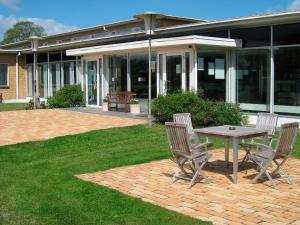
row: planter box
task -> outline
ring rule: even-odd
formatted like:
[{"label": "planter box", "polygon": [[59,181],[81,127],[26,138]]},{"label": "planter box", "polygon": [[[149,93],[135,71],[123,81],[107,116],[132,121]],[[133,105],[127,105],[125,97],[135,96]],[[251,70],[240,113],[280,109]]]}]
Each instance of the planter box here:
[{"label": "planter box", "polygon": [[138,104],[130,104],[130,113],[135,114],[140,114],[140,105]]},{"label": "planter box", "polygon": [[103,102],[102,107],[102,111],[107,112],[108,110],[108,103],[107,102]]}]

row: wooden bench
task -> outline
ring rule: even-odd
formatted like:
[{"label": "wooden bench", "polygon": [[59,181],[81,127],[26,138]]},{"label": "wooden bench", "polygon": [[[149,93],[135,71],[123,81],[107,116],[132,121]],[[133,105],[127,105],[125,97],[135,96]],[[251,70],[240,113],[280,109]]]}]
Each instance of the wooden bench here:
[{"label": "wooden bench", "polygon": [[130,102],[130,101],[136,97],[136,93],[132,92],[124,91],[108,95],[107,98],[108,106],[108,110],[111,110],[112,106],[112,104],[116,104],[115,105],[116,110],[118,110],[118,105],[121,104],[125,105],[125,112],[129,112],[130,110],[130,106],[129,108]]}]

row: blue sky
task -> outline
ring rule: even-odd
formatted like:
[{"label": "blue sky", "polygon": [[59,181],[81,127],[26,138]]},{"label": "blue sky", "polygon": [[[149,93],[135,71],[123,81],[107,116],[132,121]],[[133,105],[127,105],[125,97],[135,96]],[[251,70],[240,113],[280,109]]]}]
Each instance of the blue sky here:
[{"label": "blue sky", "polygon": [[152,11],[174,15],[206,19],[211,20],[228,18],[274,12],[300,9],[300,0],[85,0],[87,1],[78,0],[0,0],[0,40],[6,29],[10,27],[18,20],[31,20],[44,26],[48,34],[52,34],[106,23],[115,22],[126,19],[130,19],[134,15],[146,11]]}]

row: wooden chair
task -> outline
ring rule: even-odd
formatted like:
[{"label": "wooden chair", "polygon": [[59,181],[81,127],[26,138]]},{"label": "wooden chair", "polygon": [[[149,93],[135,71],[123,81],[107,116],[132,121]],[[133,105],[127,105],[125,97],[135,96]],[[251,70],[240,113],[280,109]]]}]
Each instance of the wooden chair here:
[{"label": "wooden chair", "polygon": [[125,112],[129,112],[130,111],[129,107],[130,105],[130,101],[136,97],[136,93],[125,91],[121,92],[120,92],[113,94],[107,96],[108,107],[109,111],[112,107],[112,104],[115,104],[116,108],[117,111],[118,109],[118,105],[121,104],[125,105]]},{"label": "wooden chair", "polygon": [[204,166],[212,155],[207,152],[202,150],[207,148],[205,144],[199,145],[195,148],[190,145],[187,126],[184,124],[180,124],[171,122],[167,122],[165,125],[167,135],[170,149],[175,160],[178,166],[178,167],[172,178],[172,183],[176,182],[179,179],[190,180],[189,187],[190,188],[193,186],[197,177],[200,176],[204,179],[208,181],[208,178],[204,174],[203,170],[202,170]]},{"label": "wooden chair", "polygon": [[[248,158],[257,164],[260,171],[257,175],[252,181],[254,183],[265,174],[270,181],[272,182],[272,186],[276,189],[276,185],[272,177],[279,171],[281,173],[281,177],[285,178],[290,185],[292,181],[287,172],[283,166],[292,152],[293,148],[298,132],[299,127],[299,123],[288,123],[281,126],[280,133],[276,148],[273,150],[271,146],[262,144],[255,144],[257,151],[256,153],[250,153]],[[270,166],[271,168],[273,161],[276,165],[276,169],[270,174],[267,170]]]},{"label": "wooden chair", "polygon": [[257,115],[256,128],[260,129],[265,130],[268,132],[268,136],[266,140],[262,138],[253,138],[250,143],[243,142],[239,144],[246,152],[246,154],[242,161],[241,160],[240,166],[246,161],[248,160],[248,154],[249,156],[251,150],[256,148],[256,145],[257,141],[262,141],[266,144],[270,146],[272,146],[272,144],[275,139],[274,140],[274,135],[276,130],[278,118],[278,114],[264,113],[258,113]]},{"label": "wooden chair", "polygon": [[[173,119],[175,123],[185,124],[187,126],[187,130],[189,138],[192,144],[192,145],[196,146],[200,144],[200,139],[199,135],[195,133],[193,127],[191,118],[191,114],[189,113],[178,113],[173,115]],[[209,142],[208,138],[206,138],[206,142],[204,143],[202,143],[206,145],[206,148],[213,146],[213,143]]]}]

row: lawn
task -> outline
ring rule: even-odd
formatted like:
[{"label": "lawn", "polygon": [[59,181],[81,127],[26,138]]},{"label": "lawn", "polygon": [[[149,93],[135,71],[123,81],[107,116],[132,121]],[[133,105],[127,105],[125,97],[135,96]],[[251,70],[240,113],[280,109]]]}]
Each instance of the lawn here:
[{"label": "lawn", "polygon": [[116,191],[77,179],[74,174],[93,172],[126,165],[147,162],[153,160],[163,159],[169,157],[169,153],[165,137],[165,132],[162,126],[156,126],[152,129],[147,129],[144,125],[103,130],[76,135],[56,138],[51,140],[0,147],[0,224],[57,224],[61,225],[90,224],[128,224],[132,225],[161,224],[171,225],[180,224],[205,224],[204,222],[179,214],[122,194]]},{"label": "lawn", "polygon": [[25,103],[4,103],[0,104],[0,112],[5,111],[23,110],[25,110],[27,104]]},{"label": "lawn", "polygon": [[[169,152],[163,126],[155,125],[153,129],[148,129],[143,125],[110,129],[90,132],[77,135],[61,137],[45,141],[27,143],[0,147],[0,224],[57,224],[61,225],[94,224],[128,224],[132,225],[163,224],[169,225],[184,224],[204,224],[206,223],[159,207],[125,195],[116,191],[77,179],[74,174],[93,172],[126,165],[142,163],[154,160],[169,158]],[[293,155],[300,158],[300,138],[299,136]],[[215,148],[223,147],[222,140],[212,140],[215,144]]]}]

